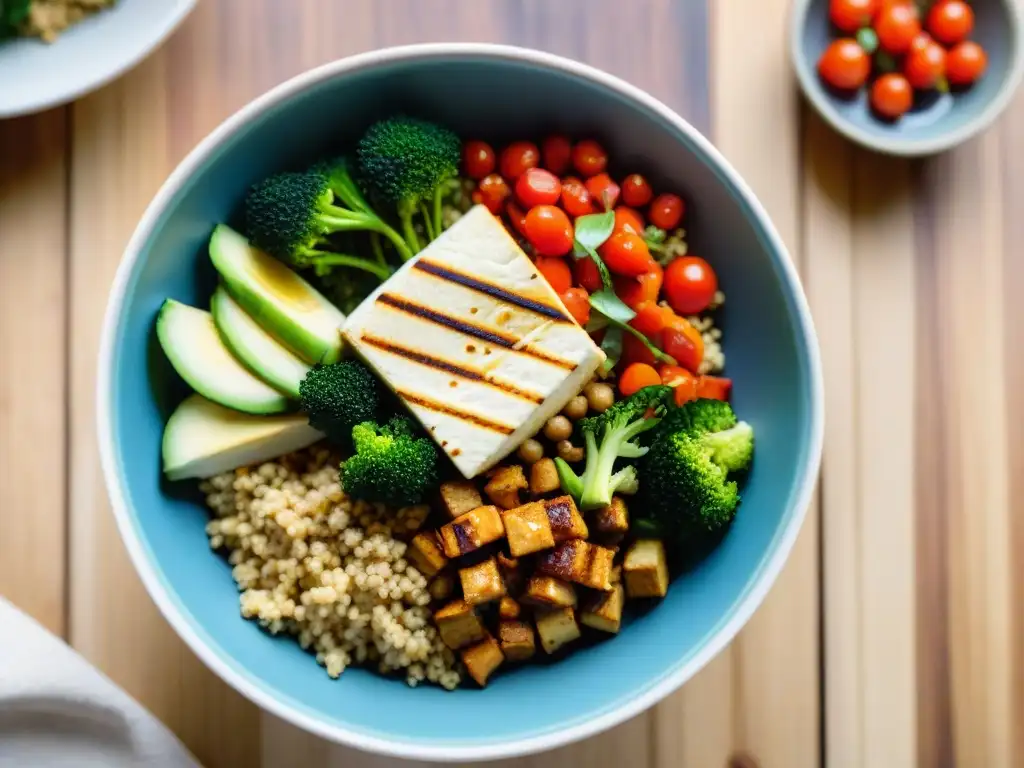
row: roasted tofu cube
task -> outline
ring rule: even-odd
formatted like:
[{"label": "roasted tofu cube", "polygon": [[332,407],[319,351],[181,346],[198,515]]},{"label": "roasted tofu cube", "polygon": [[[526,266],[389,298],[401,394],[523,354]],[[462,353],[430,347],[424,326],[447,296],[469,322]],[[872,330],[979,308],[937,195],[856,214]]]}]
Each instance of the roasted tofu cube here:
[{"label": "roasted tofu cube", "polygon": [[499,553],[497,557],[499,569],[506,587],[507,592],[512,595],[518,595],[522,590],[525,585],[526,577],[525,571],[519,559],[507,556],[503,553]]},{"label": "roasted tofu cube", "polygon": [[564,495],[543,502],[553,537],[556,543],[573,539],[587,539],[589,531],[586,524],[578,510],[572,496]]},{"label": "roasted tofu cube", "polygon": [[499,468],[495,471],[485,486],[484,491],[493,503],[505,510],[520,506],[520,491],[529,487],[522,465],[513,465]]},{"label": "roasted tofu cube", "polygon": [[501,513],[511,553],[516,558],[553,547],[555,543],[544,502],[532,502]]},{"label": "roasted tofu cube", "polygon": [[457,650],[483,640],[487,634],[482,622],[473,607],[463,600],[455,600],[438,610],[434,615],[434,620],[443,642],[451,649]]},{"label": "roasted tofu cube", "polygon": [[406,556],[409,561],[425,578],[429,579],[435,576],[444,566],[447,562],[447,558],[442,550],[437,537],[433,531],[418,533],[409,544]]},{"label": "roasted tofu cube", "polygon": [[434,600],[440,601],[450,598],[454,591],[455,581],[452,575],[448,573],[440,573],[428,584],[428,592]]},{"label": "roasted tofu cube", "polygon": [[462,651],[461,656],[464,665],[470,675],[479,686],[485,686],[490,676],[504,660],[504,656],[497,640],[488,633],[482,641]]},{"label": "roasted tofu cube", "polygon": [[570,607],[565,607],[538,612],[536,619],[536,627],[542,646],[546,653],[552,654],[567,643],[577,640],[582,635],[576,620],[574,609]]},{"label": "roasted tofu cube", "polygon": [[485,505],[482,497],[474,482],[469,480],[443,482],[440,486],[440,494],[443,506],[449,518],[454,519],[472,510]]},{"label": "roasted tofu cube", "polygon": [[499,599],[506,594],[506,588],[499,572],[498,565],[496,559],[492,557],[475,565],[460,569],[459,573],[463,592],[464,600],[471,605],[477,605]]},{"label": "roasted tofu cube", "polygon": [[573,585],[565,581],[549,576],[535,575],[528,582],[522,601],[530,604],[553,607],[574,607],[577,603],[577,595]]},{"label": "roasted tofu cube", "polygon": [[618,496],[613,496],[612,503],[595,511],[593,519],[593,525],[595,533],[600,536],[602,541],[609,543],[618,543],[629,530],[628,508],[624,500]]},{"label": "roasted tofu cube", "polygon": [[540,495],[558,490],[561,486],[555,463],[552,458],[545,457],[534,463],[530,470],[530,492],[535,495]]},{"label": "roasted tofu cube", "polygon": [[530,624],[524,621],[512,620],[501,620],[499,627],[500,646],[505,658],[511,662],[527,660],[534,656],[536,650],[534,629]]},{"label": "roasted tofu cube", "polygon": [[667,593],[669,581],[666,553],[663,542],[655,539],[640,539],[635,542],[626,553],[623,565],[623,571],[627,595],[632,598],[664,597]]},{"label": "roasted tofu cube", "polygon": [[514,599],[504,595],[500,600],[499,607],[499,616],[503,619],[516,619],[520,617],[522,609],[519,603]]},{"label": "roasted tofu cube", "polygon": [[440,532],[441,543],[444,554],[451,558],[466,554],[501,538],[504,534],[504,529],[499,511],[495,506],[481,506],[466,513],[441,527]]},{"label": "roasted tofu cube", "polygon": [[604,632],[615,634],[620,631],[625,595],[623,584],[616,584],[611,591],[593,593],[581,610],[580,615],[580,622],[585,625]]},{"label": "roasted tofu cube", "polygon": [[606,592],[612,588],[611,577],[614,555],[613,550],[585,541],[576,539],[561,543],[553,550],[538,557],[537,572]]}]

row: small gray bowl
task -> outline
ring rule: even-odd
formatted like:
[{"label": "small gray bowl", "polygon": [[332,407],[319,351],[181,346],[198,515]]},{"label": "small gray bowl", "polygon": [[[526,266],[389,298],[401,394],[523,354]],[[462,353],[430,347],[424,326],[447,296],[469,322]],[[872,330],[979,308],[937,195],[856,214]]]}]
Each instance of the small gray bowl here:
[{"label": "small gray bowl", "polygon": [[862,89],[853,97],[845,98],[832,92],[818,77],[817,63],[823,51],[838,36],[829,19],[829,0],[794,0],[791,11],[790,52],[800,85],[811,104],[836,130],[857,143],[886,154],[906,156],[930,155],[944,151],[965,141],[991,124],[1009,103],[1024,74],[1024,13],[1018,0],[971,0],[976,22],[970,38],[983,46],[988,56],[987,70],[982,78],[969,89],[945,94],[929,94],[918,97],[912,110],[896,122],[888,122],[874,115],[869,106],[867,89]]}]

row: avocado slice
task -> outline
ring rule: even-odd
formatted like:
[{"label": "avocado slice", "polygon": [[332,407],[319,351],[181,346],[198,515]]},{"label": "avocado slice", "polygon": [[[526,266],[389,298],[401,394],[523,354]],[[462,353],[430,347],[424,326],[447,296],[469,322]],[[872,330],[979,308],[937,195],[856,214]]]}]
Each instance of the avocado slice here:
[{"label": "avocado slice", "polygon": [[228,226],[220,223],[211,236],[209,248],[211,259],[229,293],[249,316],[280,342],[286,345],[309,363],[330,363],[339,360],[343,351],[340,330],[346,316],[309,283],[281,261],[250,245],[246,238]]},{"label": "avocado slice", "polygon": [[172,299],[166,299],[157,317],[156,330],[161,347],[177,372],[195,391],[226,407],[252,414],[283,413],[291,407],[288,398],[252,373],[235,358],[221,339],[210,313],[187,305]]},{"label": "avocado slice", "polygon": [[205,478],[240,467],[261,463],[309,446],[325,436],[310,426],[303,414],[261,415],[247,414],[221,406],[197,394],[192,394],[182,402],[172,414],[165,427],[162,443],[163,471],[169,480]]},{"label": "avocado slice", "polygon": [[214,321],[222,339],[232,353],[256,375],[294,400],[298,400],[300,384],[311,366],[277,341],[247,314],[230,295],[223,286],[218,286],[211,299],[211,310]]}]

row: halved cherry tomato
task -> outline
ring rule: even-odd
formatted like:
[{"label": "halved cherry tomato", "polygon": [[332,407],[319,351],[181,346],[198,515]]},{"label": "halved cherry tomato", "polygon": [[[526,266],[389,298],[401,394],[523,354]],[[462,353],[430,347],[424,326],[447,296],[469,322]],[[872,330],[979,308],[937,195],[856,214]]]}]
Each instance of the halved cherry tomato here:
[{"label": "halved cherry tomato", "polygon": [[926,25],[928,30],[935,39],[946,45],[953,45],[966,39],[974,27],[974,13],[969,4],[960,0],[941,0],[932,6],[927,18]]},{"label": "halved cherry tomato", "polygon": [[556,257],[538,257],[535,262],[537,269],[546,279],[556,293],[561,294],[568,290],[572,284],[572,276],[570,268],[564,259]]},{"label": "halved cherry tomato", "polygon": [[817,64],[819,76],[830,86],[845,91],[858,89],[867,81],[871,68],[870,58],[863,48],[852,38],[843,38],[834,41],[825,49]]},{"label": "halved cherry tomato", "polygon": [[518,141],[510,144],[502,150],[500,157],[500,172],[508,181],[513,182],[529,168],[537,167],[540,162],[540,151],[535,143],[527,141]]},{"label": "halved cherry tomato", "polygon": [[466,175],[473,180],[479,180],[492,173],[496,166],[496,156],[493,148],[486,142],[473,140],[465,143],[463,150],[463,164]]},{"label": "halved cherry tomato", "polygon": [[597,141],[586,139],[578,142],[573,148],[572,153],[573,166],[585,179],[603,172],[607,165],[608,157],[603,147]]},{"label": "halved cherry tomato", "polygon": [[728,378],[706,375],[701,375],[697,381],[697,397],[727,401],[731,398],[732,381]]},{"label": "halved cherry tomato", "polygon": [[500,214],[504,203],[511,193],[509,186],[500,174],[491,173],[480,180],[472,195],[473,201],[484,205],[495,215]]},{"label": "halved cherry tomato", "polygon": [[946,50],[933,40],[929,40],[923,44],[919,44],[916,40],[906,55],[904,61],[904,73],[913,88],[920,89],[933,89],[945,75],[946,59]]},{"label": "halved cherry tomato", "polygon": [[680,366],[675,366],[668,364],[660,364],[657,369],[663,384],[674,388],[674,399],[677,406],[681,405],[697,398],[697,378],[691,372]]},{"label": "halved cherry tomato", "polygon": [[665,268],[665,292],[669,303],[676,312],[683,315],[690,315],[702,312],[710,305],[718,288],[717,276],[709,264],[701,257],[688,255],[676,258]]},{"label": "halved cherry tomato", "polygon": [[539,205],[530,209],[525,218],[526,237],[537,252],[543,256],[563,256],[572,249],[574,234],[573,226],[565,212],[561,208],[551,205]]},{"label": "halved cherry tomato", "polygon": [[673,316],[667,323],[661,334],[661,349],[676,360],[678,364],[696,374],[704,355],[704,346],[703,339],[699,331],[683,317]]},{"label": "halved cherry tomato", "polygon": [[542,161],[545,168],[560,177],[569,170],[571,162],[572,148],[571,142],[567,137],[560,135],[552,135],[544,139],[541,145]]},{"label": "halved cherry tomato", "polygon": [[615,293],[628,306],[635,310],[644,301],[656,302],[661,290],[664,278],[664,272],[661,266],[652,260],[652,264],[649,271],[634,278],[621,276],[615,276],[614,281]]},{"label": "halved cherry tomato", "polygon": [[621,191],[619,185],[615,183],[607,173],[600,173],[588,179],[586,183],[586,187],[592,198],[602,209],[606,211],[614,208],[618,200]]},{"label": "halved cherry tomato", "polygon": [[627,397],[648,386],[661,385],[661,378],[655,368],[648,364],[639,362],[628,365],[620,376],[618,382],[620,393]]},{"label": "halved cherry tomato", "polygon": [[582,181],[574,177],[567,177],[562,180],[561,189],[561,205],[571,217],[576,217],[593,213],[595,210],[590,193]]},{"label": "halved cherry tomato", "polygon": [[521,174],[516,182],[515,190],[517,198],[524,206],[531,208],[537,205],[553,205],[557,203],[561,195],[561,183],[558,177],[551,172],[541,168],[530,168]]},{"label": "halved cherry tomato", "polygon": [[588,257],[576,259],[573,267],[573,271],[576,284],[580,285],[590,293],[600,290],[603,286],[603,282],[598,268],[594,261]]},{"label": "halved cherry tomato", "polygon": [[587,291],[580,287],[571,287],[560,293],[560,298],[573,317],[580,326],[585,326],[589,320],[591,307],[589,301],[589,295]]},{"label": "halved cherry tomato", "polygon": [[911,108],[913,101],[913,89],[909,81],[904,75],[896,73],[887,73],[878,78],[872,85],[870,99],[872,107],[882,116],[892,119],[899,118]]},{"label": "halved cherry tomato", "polygon": [[654,226],[666,230],[676,229],[682,219],[685,212],[685,206],[683,201],[678,195],[666,193],[660,195],[653,200],[648,211],[648,219]]},{"label": "halved cherry tomato", "polygon": [[862,28],[870,25],[878,7],[878,0],[830,0],[830,19],[835,26],[844,32],[855,33]]},{"label": "halved cherry tomato", "polygon": [[643,176],[639,174],[631,174],[622,181],[622,194],[623,202],[629,206],[638,208],[647,205],[651,200],[653,196],[653,192],[651,186]]},{"label": "halved cherry tomato", "polygon": [[671,310],[658,304],[654,301],[642,301],[635,309],[636,315],[630,322],[631,326],[649,338],[656,339],[673,315]]},{"label": "halved cherry tomato", "polygon": [[649,348],[639,339],[631,333],[623,333],[622,354],[620,361],[620,365],[627,366],[633,363],[643,363],[652,366],[656,365],[657,360]]},{"label": "halved cherry tomato", "polygon": [[647,244],[640,236],[632,232],[623,231],[614,234],[604,243],[599,247],[599,254],[603,259],[610,270],[618,274],[635,277],[650,271],[651,265],[655,263],[651,257]]},{"label": "halved cherry tomato", "polygon": [[898,55],[906,52],[921,31],[919,16],[916,8],[911,2],[884,2],[875,19],[874,26],[881,47],[890,53]]},{"label": "halved cherry tomato", "polygon": [[521,236],[528,239],[526,228],[526,214],[511,198],[506,204],[506,213],[515,231]]},{"label": "halved cherry tomato", "polygon": [[981,77],[987,67],[987,56],[983,48],[975,42],[969,41],[964,41],[953,47],[947,54],[946,65],[947,78],[950,84],[960,86],[970,85]]},{"label": "halved cherry tomato", "polygon": [[634,209],[624,206],[618,206],[615,210],[615,222],[613,232],[629,231],[642,236],[645,228],[641,215]]}]

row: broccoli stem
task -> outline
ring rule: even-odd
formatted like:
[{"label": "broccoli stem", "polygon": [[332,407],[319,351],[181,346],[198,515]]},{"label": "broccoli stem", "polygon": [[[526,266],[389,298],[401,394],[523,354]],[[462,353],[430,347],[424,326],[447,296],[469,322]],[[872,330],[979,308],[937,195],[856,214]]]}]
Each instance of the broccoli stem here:
[{"label": "broccoli stem", "polygon": [[603,507],[611,502],[611,497],[617,485],[628,478],[617,472],[613,478],[612,470],[615,462],[620,456],[633,457],[637,454],[642,455],[647,451],[632,443],[633,438],[661,423],[658,418],[646,419],[641,418],[622,428],[606,428],[599,449],[594,434],[590,432],[586,433],[587,461],[583,479],[583,491],[580,503],[582,509],[587,510]]},{"label": "broccoli stem", "polygon": [[335,206],[325,206],[324,213],[320,214],[320,220],[329,231],[366,231],[377,232],[389,238],[395,246],[404,262],[412,258],[413,253],[402,236],[385,222],[375,215],[351,211]]},{"label": "broccoli stem", "polygon": [[442,185],[435,190],[433,199],[434,233],[435,238],[440,235],[443,229],[442,204]]},{"label": "broccoli stem", "polygon": [[327,266],[344,266],[363,270],[375,275],[383,281],[388,279],[391,275],[391,270],[385,265],[378,264],[356,256],[326,252],[313,249],[303,251],[315,264],[318,269]]},{"label": "broccoli stem", "polygon": [[412,254],[418,253],[421,248],[421,245],[413,223],[413,217],[416,212],[416,205],[415,201],[404,201],[398,205],[399,218],[402,224],[402,231],[405,237],[405,241],[407,245],[407,250],[411,250]]},{"label": "broccoli stem", "polygon": [[377,262],[382,266],[387,267],[386,259],[380,237],[380,233],[376,232],[370,232],[371,248]]},{"label": "broccoli stem", "polygon": [[432,240],[436,238],[436,231],[433,225],[430,214],[425,203],[421,201],[420,206],[420,212],[423,218],[428,240]]}]

